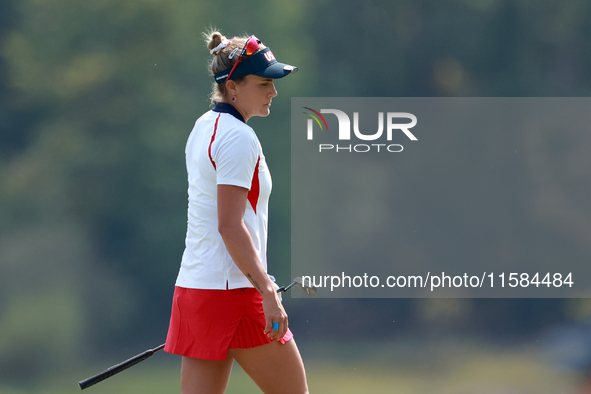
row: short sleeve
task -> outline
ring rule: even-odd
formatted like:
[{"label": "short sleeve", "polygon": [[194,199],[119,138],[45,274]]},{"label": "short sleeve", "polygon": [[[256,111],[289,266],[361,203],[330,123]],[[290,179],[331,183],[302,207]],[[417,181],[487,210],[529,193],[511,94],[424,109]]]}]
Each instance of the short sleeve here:
[{"label": "short sleeve", "polygon": [[216,164],[217,182],[218,185],[233,185],[245,188],[250,189],[257,162],[260,154],[258,141],[254,133],[247,130],[234,129],[236,130],[230,130],[212,146],[212,158]]}]

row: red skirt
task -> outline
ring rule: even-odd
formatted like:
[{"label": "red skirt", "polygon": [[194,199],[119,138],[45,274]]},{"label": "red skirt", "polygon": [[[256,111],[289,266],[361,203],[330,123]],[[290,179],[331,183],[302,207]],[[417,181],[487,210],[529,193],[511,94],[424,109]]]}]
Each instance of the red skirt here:
[{"label": "red skirt", "polygon": [[[264,333],[266,323],[262,303],[262,295],[253,288],[243,288],[228,290],[191,289],[179,287],[175,287],[171,317],[166,343],[164,350],[169,353],[200,359],[213,360],[226,360],[228,349],[243,349],[256,347],[272,342]],[[294,336],[288,328],[287,334],[278,342],[284,344]]]}]

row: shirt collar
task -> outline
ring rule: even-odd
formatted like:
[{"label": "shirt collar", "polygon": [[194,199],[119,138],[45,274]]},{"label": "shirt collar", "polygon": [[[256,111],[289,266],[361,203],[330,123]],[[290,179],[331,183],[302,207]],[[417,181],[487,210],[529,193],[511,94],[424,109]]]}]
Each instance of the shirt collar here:
[{"label": "shirt collar", "polygon": [[222,113],[227,113],[233,116],[237,119],[245,123],[244,119],[237,109],[232,105],[228,103],[220,102],[216,102],[214,107],[211,111]]}]

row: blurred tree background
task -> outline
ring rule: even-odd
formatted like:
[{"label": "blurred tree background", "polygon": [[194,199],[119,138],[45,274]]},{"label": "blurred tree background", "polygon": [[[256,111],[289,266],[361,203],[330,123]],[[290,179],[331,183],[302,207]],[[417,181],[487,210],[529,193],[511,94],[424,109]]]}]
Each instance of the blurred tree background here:
[{"label": "blurred tree background", "polygon": [[[206,69],[210,58],[200,34],[212,25],[227,35],[256,34],[281,60],[301,67],[296,75],[277,82],[278,95],[269,118],[249,122],[258,133],[274,177],[270,227],[270,266],[281,283],[289,282],[290,206],[290,97],[425,96],[587,96],[591,90],[591,4],[585,1],[467,0],[270,1],[96,0],[3,0],[0,11],[0,380],[19,385],[57,372],[130,355],[161,343],[166,333],[173,287],[184,245],[186,218],[186,179],[183,146],[196,118],[208,109],[212,80]],[[346,343],[415,337],[472,336],[492,341],[529,341],[551,324],[588,316],[586,300],[287,300],[290,321],[302,345],[338,338]],[[531,184],[507,186],[532,202],[533,215],[556,228],[549,236],[565,237],[564,248],[591,257],[591,171],[589,134],[556,150],[549,148],[560,136],[560,129],[553,135],[530,135],[517,143],[526,148],[526,159],[506,168],[509,183],[512,172],[527,173]],[[519,255],[530,253],[523,245],[510,245],[501,253]],[[507,209],[506,200],[490,207],[491,217]],[[504,143],[505,134],[487,137],[492,146]],[[421,198],[408,192],[409,202]]]}]

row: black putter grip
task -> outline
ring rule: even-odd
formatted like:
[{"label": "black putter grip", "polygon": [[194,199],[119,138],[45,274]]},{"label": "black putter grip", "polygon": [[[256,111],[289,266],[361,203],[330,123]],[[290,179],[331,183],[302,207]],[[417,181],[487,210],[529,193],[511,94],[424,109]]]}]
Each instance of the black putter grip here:
[{"label": "black putter grip", "polygon": [[111,367],[104,371],[92,377],[83,380],[78,383],[81,390],[85,389],[106,379],[125,370],[146,359],[150,357],[157,351],[162,349],[165,345],[162,345],[154,349],[150,349],[129,359]]}]

